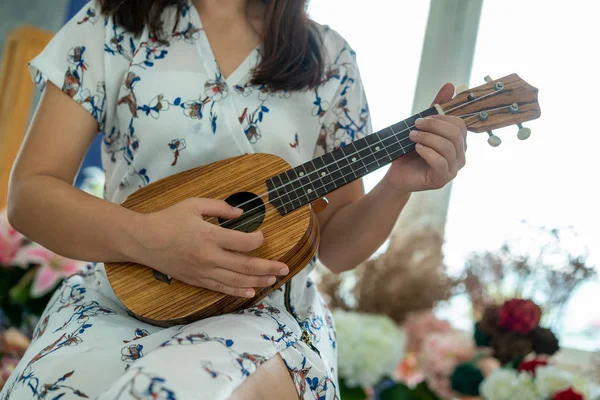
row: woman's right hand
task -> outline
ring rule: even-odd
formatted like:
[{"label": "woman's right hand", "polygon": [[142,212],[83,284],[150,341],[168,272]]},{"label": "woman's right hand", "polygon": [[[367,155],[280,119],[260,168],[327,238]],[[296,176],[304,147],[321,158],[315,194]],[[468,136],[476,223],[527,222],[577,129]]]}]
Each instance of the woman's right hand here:
[{"label": "woman's right hand", "polygon": [[147,214],[139,214],[136,236],[139,247],[132,251],[132,261],[155,269],[185,283],[234,296],[251,298],[256,294],[253,288],[269,286],[275,283],[276,276],[289,274],[289,269],[284,263],[263,259],[250,257],[239,253],[255,250],[262,245],[264,238],[261,232],[246,233],[223,228],[205,221],[202,217],[218,217],[229,219],[240,217],[242,210],[231,206],[223,201],[207,199],[191,198],[158,212]]}]

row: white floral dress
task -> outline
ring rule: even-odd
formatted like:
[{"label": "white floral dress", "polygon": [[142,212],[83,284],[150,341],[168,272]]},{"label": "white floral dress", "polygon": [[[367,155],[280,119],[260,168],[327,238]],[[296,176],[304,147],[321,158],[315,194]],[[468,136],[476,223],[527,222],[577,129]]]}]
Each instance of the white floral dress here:
[{"label": "white floral dress", "polygon": [[[294,167],[372,132],[369,113],[352,49],[338,34],[324,26],[315,25],[322,35],[327,66],[322,85],[314,91],[269,93],[247,83],[261,54],[258,48],[226,79],[219,71],[198,14],[190,2],[176,22],[175,7],[164,11],[165,26],[179,25],[166,43],[154,39],[147,29],[136,37],[100,14],[97,1],[90,2],[59,32],[47,47],[29,66],[40,87],[49,79],[93,115],[103,136],[102,162],[106,174],[105,199],[118,204],[136,190],[156,180],[204,164],[247,153],[275,153]],[[336,341],[332,317],[309,276],[313,268],[312,263],[290,283],[251,308],[242,311],[169,328],[156,327],[130,317],[110,287],[102,264],[91,265],[62,284],[48,305],[36,329],[31,346],[0,394],[0,399],[22,400],[27,399],[226,399],[240,383],[268,359],[279,353],[290,371],[301,399],[338,399]]]}]

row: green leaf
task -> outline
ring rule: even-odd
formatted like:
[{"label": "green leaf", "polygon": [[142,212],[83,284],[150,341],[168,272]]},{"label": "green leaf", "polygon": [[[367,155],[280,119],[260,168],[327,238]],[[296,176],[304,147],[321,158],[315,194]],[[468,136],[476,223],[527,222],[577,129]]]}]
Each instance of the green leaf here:
[{"label": "green leaf", "polygon": [[380,400],[416,400],[420,398],[415,397],[412,389],[405,385],[400,383],[397,383],[392,386],[380,392],[379,397]]},{"label": "green leaf", "polygon": [[431,390],[428,386],[426,382],[422,382],[416,386],[414,390],[415,398],[415,399],[424,400],[439,400],[439,399]]},{"label": "green leaf", "polygon": [[361,387],[350,387],[346,385],[344,379],[339,379],[339,385],[341,400],[364,400],[368,397]]}]

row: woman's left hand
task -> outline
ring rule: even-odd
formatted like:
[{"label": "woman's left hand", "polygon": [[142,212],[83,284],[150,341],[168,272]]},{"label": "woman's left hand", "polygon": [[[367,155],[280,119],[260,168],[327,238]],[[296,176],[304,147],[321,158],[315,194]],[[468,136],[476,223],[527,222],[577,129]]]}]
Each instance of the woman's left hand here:
[{"label": "woman's left hand", "polygon": [[[466,138],[467,128],[462,118],[445,115],[435,115],[417,121],[410,137],[416,144],[416,152],[408,154],[392,162],[391,166],[384,179],[388,185],[397,190],[404,192],[414,192],[441,188],[455,178],[459,170],[465,166]],[[451,83],[447,83],[440,89],[432,104],[440,104],[451,100],[454,94],[454,87]]]}]

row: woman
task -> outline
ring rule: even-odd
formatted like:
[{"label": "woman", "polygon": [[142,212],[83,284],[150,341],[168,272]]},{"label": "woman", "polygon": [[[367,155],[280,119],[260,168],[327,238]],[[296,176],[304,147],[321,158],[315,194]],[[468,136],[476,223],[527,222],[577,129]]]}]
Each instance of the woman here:
[{"label": "woman", "polygon": [[[236,217],[241,212],[218,200],[192,199],[157,213],[142,215],[117,206],[130,194],[150,182],[204,164],[250,152],[274,153],[294,166],[372,132],[368,109],[353,51],[336,32],[308,21],[303,0],[148,0],[144,1],[94,0],[72,19],[29,66],[37,81],[46,83],[43,96],[12,173],[8,214],[12,225],[27,236],[66,257],[97,262],[63,284],[46,308],[30,348],[2,392],[2,399],[52,398],[145,399],[249,399],[339,399],[334,326],[331,315],[308,276],[313,263],[291,280],[291,307],[285,307],[283,288],[250,309],[167,329],[149,325],[129,317],[107,281],[102,261],[131,261],[147,265],[187,283],[236,296],[253,297],[255,288],[271,285],[276,276],[288,274],[288,266],[272,260],[252,259],[242,254],[262,245],[263,234],[229,231],[204,222],[201,216]],[[418,144],[416,153],[395,161],[384,179],[366,196],[359,180],[328,195],[329,206],[317,216],[322,230],[319,258],[334,273],[352,269],[383,243],[412,192],[440,188],[453,179],[465,162],[465,124],[458,118],[439,116],[419,121],[412,137]],[[105,201],[71,187],[79,165],[96,133],[103,132],[103,165],[106,172]],[[448,83],[434,101],[440,103],[451,99],[454,88]]]}]

